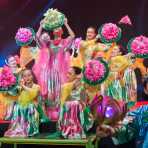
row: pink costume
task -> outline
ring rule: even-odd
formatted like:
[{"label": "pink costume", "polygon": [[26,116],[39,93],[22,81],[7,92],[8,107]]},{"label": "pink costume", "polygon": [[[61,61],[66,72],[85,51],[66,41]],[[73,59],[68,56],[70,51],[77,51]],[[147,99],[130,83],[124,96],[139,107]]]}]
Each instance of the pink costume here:
[{"label": "pink costume", "polygon": [[[53,108],[54,108],[57,113],[59,107],[60,101],[61,88],[61,84],[65,82],[66,80],[66,73],[68,69],[69,61],[69,56],[67,52],[65,52],[68,46],[71,45],[72,40],[70,37],[66,39],[62,39],[58,45],[55,45],[54,41],[50,44],[50,48],[44,48],[40,50],[38,57],[35,64],[33,68],[33,71],[41,88],[41,96],[45,99],[46,99],[48,106],[47,110],[46,110],[49,117],[52,121],[51,116],[51,110],[54,111]],[[56,117],[54,117],[58,120],[58,116]],[[57,120],[56,119],[52,119],[55,120]]]}]

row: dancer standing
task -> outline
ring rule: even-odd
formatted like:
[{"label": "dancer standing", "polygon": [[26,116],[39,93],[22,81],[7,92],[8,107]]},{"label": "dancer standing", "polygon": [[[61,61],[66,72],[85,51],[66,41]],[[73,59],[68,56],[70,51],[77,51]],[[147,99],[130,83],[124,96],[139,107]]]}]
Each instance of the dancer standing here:
[{"label": "dancer standing", "polygon": [[39,43],[40,51],[38,57],[35,64],[33,68],[34,73],[41,88],[41,94],[42,96],[46,101],[47,108],[46,109],[49,119],[54,120],[56,119],[51,119],[51,114],[56,111],[56,115],[57,115],[59,111],[60,97],[61,89],[61,85],[65,80],[65,73],[68,68],[68,63],[67,59],[65,55],[65,51],[71,43],[73,38],[74,38],[74,34],[67,22],[67,19],[65,19],[65,25],[70,35],[66,40],[62,38],[62,32],[63,34],[62,28],[58,28],[54,30],[55,41],[54,39],[53,42],[47,32],[42,33],[42,28],[43,20],[41,23],[38,31],[36,35],[37,41],[38,45]]}]

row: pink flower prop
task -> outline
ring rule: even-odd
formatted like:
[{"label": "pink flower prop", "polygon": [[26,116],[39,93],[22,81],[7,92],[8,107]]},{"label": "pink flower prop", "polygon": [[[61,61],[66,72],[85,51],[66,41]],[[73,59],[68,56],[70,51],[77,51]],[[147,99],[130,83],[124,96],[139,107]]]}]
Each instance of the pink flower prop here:
[{"label": "pink flower prop", "polygon": [[106,23],[104,24],[99,28],[98,32],[100,36],[100,40],[105,43],[108,43],[117,42],[121,39],[122,33],[121,28],[119,28],[116,24],[110,23]]},{"label": "pink flower prop", "polygon": [[94,60],[90,60],[92,61],[88,62],[85,68],[85,72],[84,73],[86,78],[91,81],[93,82],[98,81],[103,77],[106,71],[104,66],[105,65],[100,62],[101,61]]},{"label": "pink flower prop", "polygon": [[8,88],[16,84],[16,78],[13,74],[10,68],[6,66],[4,66],[4,67],[0,73],[0,88]]},{"label": "pink flower prop", "polygon": [[141,36],[136,37],[131,43],[131,49],[134,54],[148,54],[148,38],[144,36],[141,35]]},{"label": "pink flower prop", "polygon": [[102,36],[107,40],[112,40],[117,38],[119,34],[120,31],[118,26],[115,24],[111,23],[108,23],[104,24],[104,25],[102,29]]},{"label": "pink flower prop", "polygon": [[28,42],[32,39],[33,35],[30,29],[28,28],[22,28],[18,29],[18,30],[16,34],[15,39],[23,43],[24,43]]},{"label": "pink flower prop", "polygon": [[128,15],[127,15],[123,17],[122,17],[120,21],[119,20],[119,24],[123,24],[132,25],[132,23]]}]

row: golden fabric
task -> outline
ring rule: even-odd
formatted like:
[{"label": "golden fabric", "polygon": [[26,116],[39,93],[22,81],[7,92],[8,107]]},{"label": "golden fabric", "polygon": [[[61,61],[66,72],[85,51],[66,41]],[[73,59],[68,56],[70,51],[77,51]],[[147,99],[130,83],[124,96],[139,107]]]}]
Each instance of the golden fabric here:
[{"label": "golden fabric", "polygon": [[23,46],[22,48],[21,46],[20,53],[20,63],[21,67],[25,67],[27,64],[33,60],[33,57],[31,53],[29,48],[31,47],[27,46]]}]

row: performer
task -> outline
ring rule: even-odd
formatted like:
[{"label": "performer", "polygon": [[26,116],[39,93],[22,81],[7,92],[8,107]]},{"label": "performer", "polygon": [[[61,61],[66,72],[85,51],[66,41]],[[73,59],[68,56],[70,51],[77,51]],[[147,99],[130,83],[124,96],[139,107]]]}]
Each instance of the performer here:
[{"label": "performer", "polygon": [[47,32],[42,33],[42,26],[43,22],[41,22],[39,29],[36,35],[37,43],[39,44],[40,50],[38,57],[35,64],[33,68],[33,71],[36,77],[41,88],[41,93],[42,97],[46,100],[47,108],[47,113],[50,119],[52,120],[50,116],[52,111],[53,112],[57,112],[59,111],[60,97],[61,89],[61,85],[65,80],[65,74],[68,68],[68,61],[65,54],[65,51],[71,43],[73,38],[74,38],[74,35],[67,22],[67,19],[65,19],[65,26],[66,26],[68,30],[70,35],[67,39],[68,40],[62,39],[62,28],[59,28],[53,31],[56,38],[53,42]]},{"label": "performer", "polygon": [[[7,72],[8,72],[11,74],[11,78],[15,78],[15,84],[13,84],[13,86],[9,89],[5,91],[1,90],[0,95],[0,104],[1,108],[0,113],[0,119],[3,120],[10,120],[11,118],[12,111],[13,109],[13,105],[16,100],[17,100],[18,96],[18,90],[17,85],[19,84],[17,84],[19,80],[19,75],[22,69],[23,68],[19,68],[19,57],[17,56],[9,56],[7,61],[6,59],[6,62],[7,66],[2,67],[0,72],[2,73],[3,70],[6,69],[6,73],[4,73],[5,77],[7,77]],[[9,77],[10,79],[10,76],[8,76]],[[11,82],[6,82],[9,83]],[[1,87],[3,87],[2,85]]]},{"label": "performer", "polygon": [[[127,102],[130,101],[134,100],[135,102],[136,94],[136,89],[135,91],[136,83],[135,76],[133,73],[132,75],[133,71],[134,70],[130,70],[130,74],[129,72],[128,69],[132,63],[130,54],[126,55],[121,55],[120,49],[119,46],[114,46],[114,47],[110,55],[110,72],[109,76],[105,82],[104,85],[105,85],[104,92],[105,90],[105,95],[113,97],[115,99],[123,100]],[[128,95],[129,88],[130,86],[130,91]],[[133,99],[129,97],[133,96]],[[126,72],[125,74],[125,70],[127,70]],[[123,77],[124,75],[124,79]],[[133,94],[130,94],[131,93]]]},{"label": "performer", "polygon": [[86,112],[85,109],[86,105],[85,98],[86,100],[85,95],[82,95],[81,80],[80,82],[81,76],[81,69],[78,67],[71,67],[68,72],[67,76],[68,78],[68,82],[63,85],[62,88],[61,103],[62,101],[61,108],[59,122],[59,129],[61,132],[63,137],[66,138],[74,139],[77,138],[86,138],[86,136],[85,132],[89,130],[92,126],[93,125],[93,121],[91,117],[90,113]]},{"label": "performer", "polygon": [[125,70],[123,75],[123,79],[125,83],[125,90],[127,93],[126,92],[127,96],[126,97],[128,101],[136,102],[137,100],[137,83],[136,76],[133,66],[135,63],[134,63],[136,58],[135,57],[134,55],[126,54],[128,55],[124,55],[128,58],[127,60],[129,61],[129,65]]},{"label": "performer", "polygon": [[84,62],[83,64],[84,66],[87,62],[89,60],[93,58],[95,58],[95,53],[97,56],[96,52],[100,52],[102,53],[107,50],[108,50],[110,46],[106,44],[106,45],[102,43],[97,43],[97,41],[99,38],[99,36],[97,36],[96,29],[93,27],[88,27],[87,29],[86,36],[86,40],[81,41],[80,46],[80,53],[82,57],[82,61]]},{"label": "performer", "polygon": [[[86,40],[82,40],[80,43],[80,47],[78,55],[79,54],[80,54],[82,61],[82,65],[85,66],[89,60],[102,56],[101,57],[105,56],[104,55],[104,51],[108,50],[110,46],[110,45],[105,44],[97,42],[99,38],[99,36],[97,36],[96,29],[93,27],[88,27],[87,29],[86,36]],[[98,94],[100,94],[100,89],[101,89],[99,85],[91,86],[87,84],[84,84],[84,89],[85,89],[87,94],[90,101],[89,104],[93,98]]]},{"label": "performer", "polygon": [[13,118],[12,116],[11,123],[9,129],[5,132],[5,136],[8,137],[25,137],[32,136],[38,134],[39,130],[39,115],[36,108],[37,101],[36,100],[37,96],[39,93],[39,86],[33,82],[33,76],[31,70],[24,70],[22,74],[22,77],[20,85],[21,87],[21,92],[17,102],[14,107],[13,114]]}]

